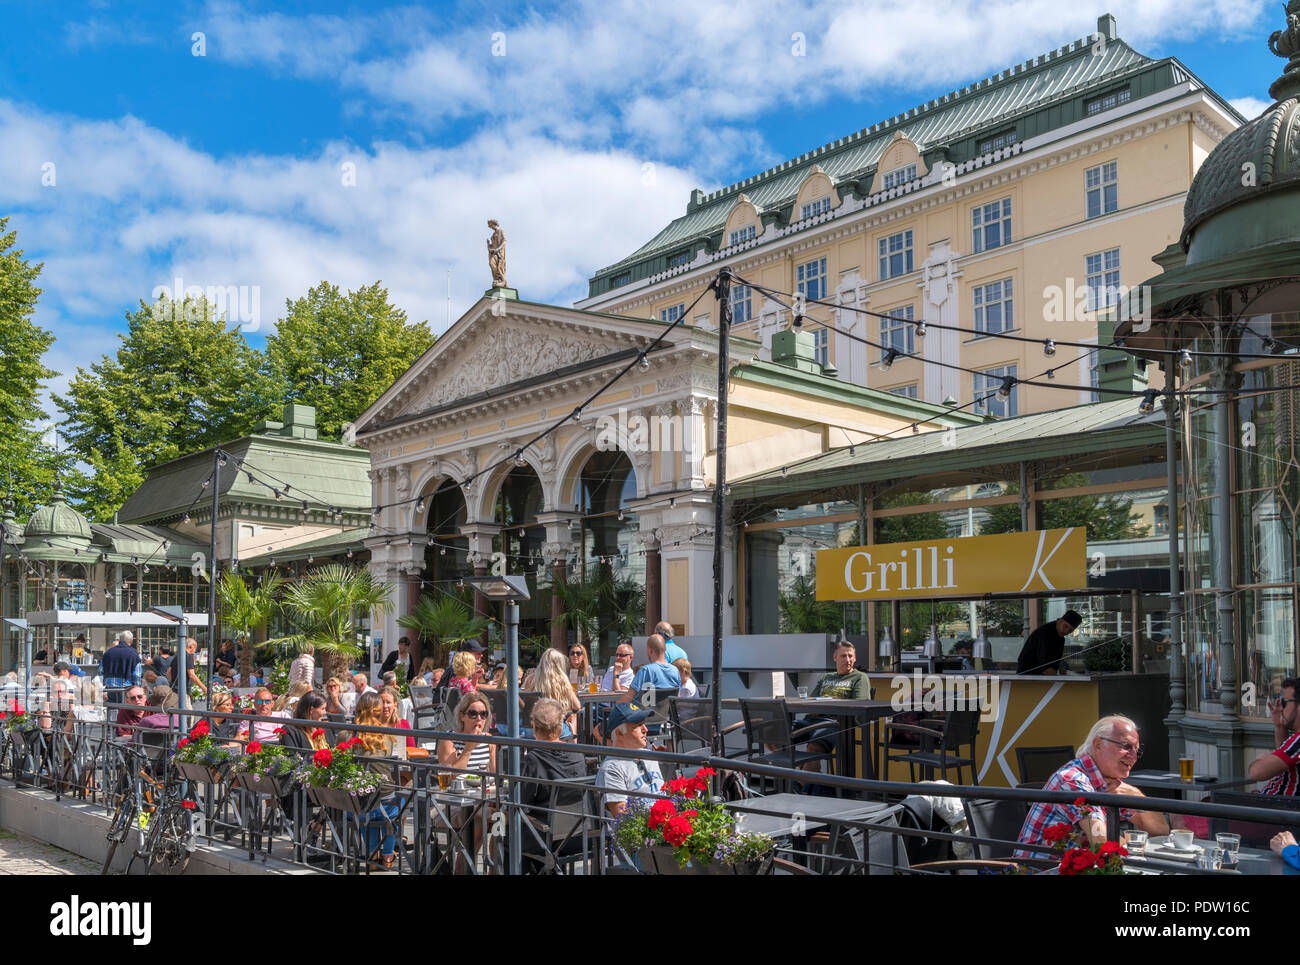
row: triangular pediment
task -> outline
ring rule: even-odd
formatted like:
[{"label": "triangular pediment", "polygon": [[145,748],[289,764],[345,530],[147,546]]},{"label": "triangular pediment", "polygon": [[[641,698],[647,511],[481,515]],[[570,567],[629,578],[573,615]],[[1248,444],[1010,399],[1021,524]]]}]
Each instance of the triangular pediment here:
[{"label": "triangular pediment", "polygon": [[560,382],[576,367],[643,347],[663,331],[662,323],[508,300],[503,313],[500,302],[485,298],[450,328],[356,423],[354,433],[398,419],[426,413],[494,392],[547,381],[549,376]]}]

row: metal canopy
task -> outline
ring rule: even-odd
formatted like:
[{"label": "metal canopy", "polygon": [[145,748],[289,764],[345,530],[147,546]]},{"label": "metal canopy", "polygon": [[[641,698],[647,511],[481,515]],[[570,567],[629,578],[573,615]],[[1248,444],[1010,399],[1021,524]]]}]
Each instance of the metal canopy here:
[{"label": "metal canopy", "polygon": [[[130,628],[153,627],[175,627],[177,622],[150,611],[87,611],[52,610],[27,613],[27,619],[30,626],[113,627]],[[184,621],[192,627],[207,626],[208,613],[186,613]]]}]

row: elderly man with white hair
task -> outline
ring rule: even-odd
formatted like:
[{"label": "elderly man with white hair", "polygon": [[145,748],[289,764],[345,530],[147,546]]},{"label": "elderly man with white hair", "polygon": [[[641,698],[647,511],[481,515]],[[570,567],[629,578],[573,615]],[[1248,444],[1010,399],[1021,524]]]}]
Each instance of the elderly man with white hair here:
[{"label": "elderly man with white hair", "polygon": [[[604,803],[611,816],[617,817],[627,803],[630,791],[658,794],[665,783],[656,761],[609,757],[600,765],[594,784],[603,790]],[[645,722],[653,713],[635,702],[615,704],[607,722],[610,733],[612,746],[633,751],[646,749],[647,731]]]},{"label": "elderly man with white hair", "polygon": [[[1143,797],[1142,793],[1124,780],[1142,755],[1137,727],[1130,718],[1114,715],[1101,718],[1093,725],[1074,759],[1061,767],[1045,784],[1043,790],[1085,793],[1106,793]],[[1024,845],[1039,845],[1045,842],[1044,832],[1049,828],[1061,824],[1081,830],[1090,844],[1098,844],[1106,840],[1105,810],[1096,806],[1086,813],[1082,807],[1073,804],[1039,802],[1031,808],[1017,840]],[[1121,817],[1153,835],[1167,834],[1171,828],[1164,815],[1155,812],[1120,809]],[[1052,854],[1050,845],[1041,850],[1021,848],[1015,852],[1016,857],[1031,857]],[[1181,817],[1173,816],[1174,827],[1183,827]]]},{"label": "elderly man with white hair", "polygon": [[118,634],[116,644],[107,651],[101,661],[99,670],[106,691],[105,698],[111,703],[123,703],[126,689],[141,685],[143,677],[143,664],[139,655],[133,646],[134,637],[130,630],[123,630]]}]

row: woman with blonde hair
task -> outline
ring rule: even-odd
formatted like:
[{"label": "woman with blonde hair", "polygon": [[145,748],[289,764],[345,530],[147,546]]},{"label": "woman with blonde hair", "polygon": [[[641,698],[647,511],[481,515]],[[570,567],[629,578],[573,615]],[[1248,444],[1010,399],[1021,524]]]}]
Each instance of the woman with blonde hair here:
[{"label": "woman with blonde hair", "polygon": [[[401,729],[410,730],[410,723],[400,717],[400,691],[395,687],[384,686],[380,691],[383,720],[382,726]],[[406,741],[407,748],[413,748],[417,745],[413,736],[407,736]]]},{"label": "woman with blonde hair", "polygon": [[473,654],[467,651],[461,651],[453,655],[452,662],[452,677],[448,683],[449,688],[454,687],[464,695],[474,690],[473,678],[479,664]]},{"label": "woman with blonde hair", "polygon": [[[399,784],[400,776],[391,763],[370,760],[367,767],[379,776],[391,789],[361,821],[367,835],[367,846],[371,861],[382,864],[385,869],[392,869],[396,862],[396,836],[393,821],[400,812],[402,797]],[[368,732],[354,733],[354,737],[359,743],[353,754],[359,758],[385,758],[393,755],[398,740],[390,735]],[[368,727],[392,726],[386,722],[383,702],[380,695],[372,691],[360,696],[356,707],[355,724]]]},{"label": "woman with blonde hair", "polygon": [[276,700],[272,708],[273,711],[287,711],[292,712],[295,708],[298,701],[302,696],[313,689],[311,684],[305,681],[299,681],[291,684],[287,692]]},{"label": "woman with blonde hair", "polygon": [[533,688],[546,698],[557,700],[568,708],[569,712],[564,719],[571,732],[576,723],[576,714],[582,708],[573,686],[569,682],[565,656],[559,651],[549,648],[542,653],[533,682]]},{"label": "woman with blonde hair", "polygon": [[[393,726],[386,723],[381,696],[375,692],[369,692],[360,697],[356,706],[355,721],[357,725],[371,727],[382,727]],[[393,755],[397,739],[390,735],[367,732],[356,732],[353,736],[359,740],[366,756],[376,757]]]},{"label": "woman with blonde hair", "polygon": [[677,668],[681,679],[678,696],[688,698],[698,697],[698,688],[692,677],[692,666],[687,658],[683,657],[673,661],[672,665]]},{"label": "woman with blonde hair", "polygon": [[569,677],[575,686],[582,687],[597,679],[595,672],[591,668],[587,650],[581,643],[576,642],[569,647],[568,653],[569,661],[567,670]]},{"label": "woman with blonde hair", "polygon": [[331,677],[325,682],[326,714],[346,714],[345,709],[341,703],[342,683],[335,677]]}]

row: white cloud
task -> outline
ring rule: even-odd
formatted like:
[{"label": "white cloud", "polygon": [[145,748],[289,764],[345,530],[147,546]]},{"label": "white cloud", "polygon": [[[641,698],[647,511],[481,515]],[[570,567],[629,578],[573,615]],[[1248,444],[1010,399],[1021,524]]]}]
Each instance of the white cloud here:
[{"label": "white cloud", "polygon": [[[350,39],[369,37],[375,44],[341,42],[331,18],[256,17],[227,2],[214,30],[229,37],[262,38],[240,42],[245,61],[264,60],[318,76],[307,55],[285,53],[285,36],[322,46],[343,89],[403,111],[402,116],[426,127],[461,118],[513,123],[586,145],[616,142],[653,157],[675,159],[698,156],[697,135],[713,135],[719,144],[765,148],[751,136],[737,138],[731,128],[775,109],[810,109],[830,96],[865,97],[877,89],[917,91],[918,101],[1096,32],[1096,11],[1051,0],[940,0],[927,6],[898,0],[877,0],[848,7],[838,0],[736,0],[648,6],[638,0],[575,0],[548,16],[533,9],[511,21],[504,13],[452,27],[415,13],[349,19]],[[1180,0],[1114,0],[1106,5],[1116,15],[1121,38],[1153,56],[1171,39],[1238,37],[1259,26],[1266,0],[1216,0],[1190,5]],[[504,34],[506,56],[492,56],[492,34]],[[844,133],[878,118],[845,118]],[[806,38],[805,56],[793,55],[795,32]]]},{"label": "white cloud", "polygon": [[[121,314],[179,275],[187,286],[257,286],[264,331],[283,311],[284,299],[297,297],[323,278],[348,288],[383,280],[396,304],[440,330],[445,323],[446,269],[452,267],[454,312],[460,313],[490,285],[484,245],[489,217],[499,218],[509,237],[509,281],[525,298],[564,303],[585,295],[589,272],[633,250],[683,210],[683,200],[699,180],[679,168],[659,164],[653,184],[643,184],[642,159],[625,151],[571,148],[510,127],[482,133],[453,148],[419,148],[383,143],[366,148],[345,143],[329,144],[312,158],[254,155],[217,159],[131,117],[107,123],[50,115],[0,101],[0,210],[12,211],[11,225],[30,259],[45,261],[38,321],[60,336],[48,364],[67,373],[112,348],[113,337],[84,338],[85,331],[121,328]],[[54,187],[40,186],[40,164],[57,158],[59,176]],[[339,167],[346,158],[356,165],[356,187],[344,186]]]},{"label": "white cloud", "polygon": [[1256,118],[1266,109],[1271,106],[1272,102],[1249,96],[1229,99],[1230,105],[1249,120]]}]

